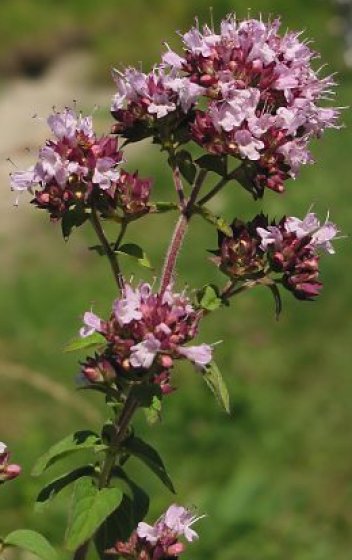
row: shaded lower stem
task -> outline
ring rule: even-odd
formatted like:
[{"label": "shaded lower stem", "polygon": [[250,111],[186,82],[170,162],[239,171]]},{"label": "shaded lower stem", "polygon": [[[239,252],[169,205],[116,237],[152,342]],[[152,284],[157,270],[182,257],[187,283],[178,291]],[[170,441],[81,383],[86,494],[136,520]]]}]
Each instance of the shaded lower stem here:
[{"label": "shaded lower stem", "polygon": [[93,205],[90,220],[97,235],[103,247],[104,251],[108,258],[114,277],[119,289],[122,290],[124,285],[122,274],[115,254],[108,241],[106,237],[98,216],[97,211]]}]

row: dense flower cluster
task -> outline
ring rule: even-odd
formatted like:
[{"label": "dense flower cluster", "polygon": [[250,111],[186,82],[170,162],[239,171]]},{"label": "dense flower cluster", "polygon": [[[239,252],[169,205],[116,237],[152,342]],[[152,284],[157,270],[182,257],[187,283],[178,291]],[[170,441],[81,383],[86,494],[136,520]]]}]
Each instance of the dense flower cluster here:
[{"label": "dense flower cluster", "polygon": [[16,478],[21,472],[21,467],[16,464],[9,464],[10,454],[6,445],[2,442],[0,442],[0,484],[9,480]]},{"label": "dense flower cluster", "polygon": [[152,526],[140,521],[138,525],[137,530],[133,532],[130,538],[127,542],[118,541],[113,549],[109,550],[108,553],[113,554],[117,554],[121,557],[130,560],[162,560],[171,559],[176,560],[185,548],[183,543],[179,542],[179,538],[183,536],[189,543],[198,538],[197,533],[190,527],[196,522],[204,516],[197,517],[190,511],[181,506],[171,505],[165,513]]},{"label": "dense flower cluster", "polygon": [[322,226],[314,213],[309,212],[303,220],[293,217],[285,217],[278,224],[274,221],[270,225],[267,218],[262,214],[257,216],[250,222],[246,224],[237,220],[232,227],[234,236],[230,237],[219,234],[219,248],[212,259],[233,281],[269,277],[274,273],[280,273],[280,282],[299,299],[311,299],[318,295],[322,286],[319,280],[319,250],[324,250],[330,254],[335,253],[330,241],[336,236],[338,231],[335,225],[327,220]]},{"label": "dense flower cluster", "polygon": [[132,175],[120,169],[123,154],[118,148],[117,138],[110,136],[103,136],[98,138],[93,129],[91,116],[84,117],[67,108],[63,111],[54,113],[48,117],[47,122],[54,136],[54,140],[48,140],[44,147],[40,149],[37,163],[25,171],[17,171],[11,174],[11,188],[18,192],[29,190],[34,196],[33,202],[37,207],[47,210],[53,220],[61,219],[66,211],[73,206],[89,206],[94,195],[98,203],[103,209],[120,207],[124,213],[129,215],[146,211],[151,185],[150,180],[141,180],[137,174]]},{"label": "dense flower cluster", "polygon": [[302,165],[313,161],[308,149],[308,143],[313,136],[319,137],[326,128],[337,127],[339,112],[336,108],[320,106],[319,101],[330,98],[334,82],[331,76],[321,79],[310,63],[318,56],[300,38],[300,33],[286,32],[284,36],[279,35],[280,21],[266,22],[253,19],[238,22],[232,14],[221,23],[220,34],[205,26],[201,30],[196,26],[183,35],[184,53],[182,57],[169,49],[163,56],[162,63],[148,75],[132,68],[115,74],[117,89],[112,105],[112,112],[119,123],[116,130],[121,133],[140,123],[150,127],[150,134],[154,134],[159,120],[172,113],[179,114],[182,123],[187,114],[190,137],[210,153],[222,155],[228,154],[252,164],[251,177],[259,194],[267,187],[279,192],[284,191],[284,180],[295,176]]},{"label": "dense flower cluster", "polygon": [[212,349],[210,345],[184,346],[196,336],[201,315],[192,306],[185,294],[173,293],[170,287],[163,293],[153,293],[150,285],[145,283],[135,288],[126,283],[121,297],[114,301],[112,315],[108,321],[104,321],[91,312],[86,312],[84,316],[84,325],[80,331],[82,338],[99,331],[105,338],[108,345],[102,354],[90,359],[83,365],[82,375],[91,382],[106,382],[123,377],[148,371],[153,382],[158,383],[165,394],[172,389],[169,382],[170,370],[175,359],[186,358],[200,368],[206,366],[212,359]]}]

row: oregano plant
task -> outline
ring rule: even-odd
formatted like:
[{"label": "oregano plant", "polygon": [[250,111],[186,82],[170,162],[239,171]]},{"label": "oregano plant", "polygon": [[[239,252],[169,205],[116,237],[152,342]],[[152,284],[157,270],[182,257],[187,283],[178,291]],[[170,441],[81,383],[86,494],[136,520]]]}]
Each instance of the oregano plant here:
[{"label": "oregano plant", "polygon": [[[308,144],[328,128],[338,128],[339,110],[328,104],[335,85],[331,76],[324,77],[313,67],[316,56],[298,32],[280,32],[280,20],[238,20],[231,14],[222,21],[219,30],[197,24],[182,36],[183,48],[178,55],[166,45],[161,59],[149,73],[130,67],[113,73],[116,89],[110,111],[115,121],[110,132],[100,137],[94,131],[92,118],[69,108],[52,112],[47,121],[51,136],[39,151],[37,161],[27,170],[11,173],[11,188],[17,193],[30,192],[32,205],[47,212],[52,223],[60,225],[65,240],[84,223],[92,227],[98,239],[93,251],[107,259],[117,291],[108,316],[100,317],[91,309],[85,312],[79,335],[68,343],[65,351],[87,353],[80,363],[78,384],[84,389],[98,392],[106,404],[106,422],[97,430],[91,427],[72,433],[46,451],[35,463],[32,474],[38,477],[69,455],[90,454],[90,461],[58,476],[40,490],[36,504],[37,510],[51,501],[65,488],[72,486],[72,500],[63,544],[75,560],[86,560],[94,547],[100,559],[115,557],[130,560],[176,560],[197,536],[193,526],[204,515],[173,502],[155,521],[148,518],[149,501],[143,481],[133,479],[128,465],[131,456],[142,462],[171,493],[176,493],[172,477],[159,453],[131,426],[137,410],[144,409],[148,422],[157,424],[162,415],[164,401],[171,399],[176,388],[178,364],[183,360],[210,389],[221,406],[230,414],[229,395],[218,365],[214,341],[203,342],[196,337],[203,320],[247,290],[263,287],[272,293],[277,317],[281,311],[281,290],[288,290],[298,300],[316,300],[322,287],[319,277],[320,255],[335,253],[331,242],[339,232],[328,217],[322,224],[312,210],[303,218],[286,215],[275,219],[257,211],[249,222],[240,218],[238,207],[231,223],[212,212],[208,205],[228,184],[229,188],[244,188],[255,202],[269,191],[282,194],[303,165],[313,163]],[[124,272],[126,257],[137,266],[151,267],[143,247],[129,241],[129,225],[151,214],[169,214],[175,226],[164,261],[157,265],[158,273],[154,283],[132,281]],[[189,279],[174,276],[183,242],[195,214],[203,219],[204,227],[214,228],[213,250],[197,247],[223,274],[223,282],[183,288]],[[124,145],[149,138],[170,167],[170,184],[165,186],[165,199],[160,202],[153,199],[153,181],[125,169]],[[60,557],[45,537],[32,530],[16,530],[1,540],[2,552],[13,546],[25,549],[44,560],[54,560]],[[0,442],[0,482],[4,483],[20,475],[20,466],[10,463],[6,445]],[[116,234],[108,239],[104,226],[107,221],[113,223]],[[141,246],[149,230],[144,225]]]}]

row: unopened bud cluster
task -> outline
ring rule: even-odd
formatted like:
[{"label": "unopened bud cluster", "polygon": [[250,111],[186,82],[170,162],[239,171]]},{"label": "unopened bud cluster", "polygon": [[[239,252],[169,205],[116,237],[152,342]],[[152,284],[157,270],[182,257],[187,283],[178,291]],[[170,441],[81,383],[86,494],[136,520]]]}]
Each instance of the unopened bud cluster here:
[{"label": "unopened bud cluster", "polygon": [[0,442],[0,484],[15,478],[20,475],[21,471],[21,467],[18,465],[9,463],[10,454],[6,445],[2,442]]},{"label": "unopened bud cluster", "polygon": [[322,284],[319,280],[319,270],[320,250],[324,250],[330,254],[334,252],[331,242],[338,232],[337,228],[332,222],[326,221],[322,226],[314,213],[308,213],[303,220],[293,217],[282,218],[278,223],[274,221],[269,223],[268,218],[262,214],[255,217],[252,221],[245,223],[236,220],[232,226],[233,235],[229,237],[219,233],[219,248],[212,259],[219,268],[235,282],[237,281],[273,278],[294,294],[299,299],[311,299],[317,296],[322,288]]}]

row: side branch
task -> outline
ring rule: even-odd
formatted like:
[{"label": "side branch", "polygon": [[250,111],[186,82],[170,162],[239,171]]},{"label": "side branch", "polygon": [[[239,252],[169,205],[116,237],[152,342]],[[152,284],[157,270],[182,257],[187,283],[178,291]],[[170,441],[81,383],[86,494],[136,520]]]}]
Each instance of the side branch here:
[{"label": "side branch", "polygon": [[124,286],[124,282],[117,258],[107,239],[103,229],[96,210],[94,206],[92,206],[92,210],[90,220],[97,235],[103,247],[104,251],[108,258],[115,280],[119,289],[122,290]]}]

